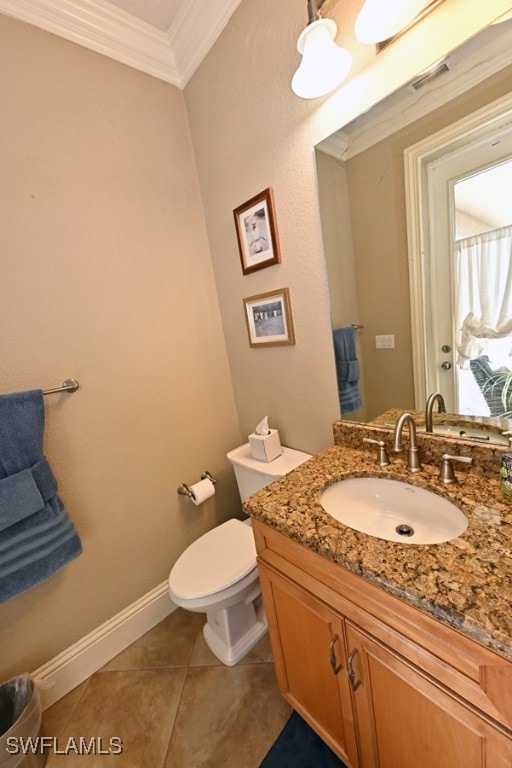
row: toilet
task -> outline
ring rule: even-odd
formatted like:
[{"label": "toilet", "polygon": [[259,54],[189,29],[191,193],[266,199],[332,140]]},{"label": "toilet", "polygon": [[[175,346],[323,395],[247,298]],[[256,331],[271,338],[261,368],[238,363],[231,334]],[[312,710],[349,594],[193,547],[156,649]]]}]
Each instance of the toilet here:
[{"label": "toilet", "polygon": [[[245,656],[267,631],[267,625],[258,577],[255,548],[250,519],[242,521],[233,518],[212,529],[190,545],[175,563],[169,576],[169,593],[175,604],[189,611],[205,613],[207,618],[203,633],[207,645],[219,660],[229,666],[235,665]],[[310,454],[285,447],[279,457],[268,463],[252,459],[249,442],[226,454],[234,469],[241,501],[311,458]]]}]

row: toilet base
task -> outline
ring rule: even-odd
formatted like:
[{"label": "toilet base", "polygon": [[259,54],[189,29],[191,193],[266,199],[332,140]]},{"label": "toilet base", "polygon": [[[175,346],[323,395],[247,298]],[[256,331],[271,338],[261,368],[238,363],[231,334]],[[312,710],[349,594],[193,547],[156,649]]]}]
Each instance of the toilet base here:
[{"label": "toilet base", "polygon": [[228,666],[232,666],[238,663],[256,644],[267,632],[267,622],[262,601],[261,594],[257,598],[247,602],[239,603],[224,609],[207,613],[207,621],[203,629],[203,634],[208,647],[221,662]]}]

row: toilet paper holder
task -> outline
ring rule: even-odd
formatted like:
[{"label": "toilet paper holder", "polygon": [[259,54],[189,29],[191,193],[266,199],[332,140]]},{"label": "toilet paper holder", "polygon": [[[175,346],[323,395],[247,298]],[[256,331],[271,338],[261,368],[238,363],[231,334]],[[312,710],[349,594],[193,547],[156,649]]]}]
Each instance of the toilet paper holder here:
[{"label": "toilet paper holder", "polygon": [[[177,494],[184,495],[190,498],[194,498],[192,492],[187,484],[181,483],[177,489]],[[217,481],[206,469],[201,475],[201,480],[208,479],[211,483],[215,485]]]}]

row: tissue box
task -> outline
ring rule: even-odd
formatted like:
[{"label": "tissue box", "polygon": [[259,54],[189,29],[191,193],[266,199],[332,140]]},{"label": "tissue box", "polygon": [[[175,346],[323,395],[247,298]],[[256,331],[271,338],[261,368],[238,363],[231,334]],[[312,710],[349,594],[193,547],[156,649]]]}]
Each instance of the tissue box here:
[{"label": "tissue box", "polygon": [[282,450],[278,430],[271,428],[268,435],[259,435],[255,433],[248,436],[252,458],[265,462],[270,462],[282,454]]}]

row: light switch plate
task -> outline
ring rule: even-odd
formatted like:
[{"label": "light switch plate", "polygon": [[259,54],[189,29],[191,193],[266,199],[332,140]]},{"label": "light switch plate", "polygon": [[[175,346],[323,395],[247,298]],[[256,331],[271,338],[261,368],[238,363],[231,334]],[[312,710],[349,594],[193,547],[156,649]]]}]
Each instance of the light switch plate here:
[{"label": "light switch plate", "polygon": [[375,349],[395,349],[395,338],[393,334],[388,334],[386,335],[375,335]]}]

